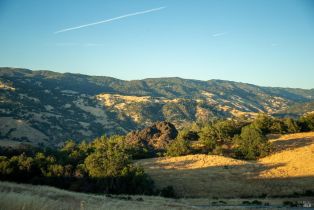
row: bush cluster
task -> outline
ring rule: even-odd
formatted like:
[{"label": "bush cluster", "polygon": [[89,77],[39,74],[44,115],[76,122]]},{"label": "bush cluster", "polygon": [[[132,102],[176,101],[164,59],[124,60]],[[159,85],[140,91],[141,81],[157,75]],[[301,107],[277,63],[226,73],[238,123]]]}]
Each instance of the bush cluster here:
[{"label": "bush cluster", "polygon": [[264,114],[260,114],[253,120],[248,120],[239,118],[237,119],[216,120],[208,122],[196,123],[182,129],[176,139],[169,145],[165,154],[167,156],[178,156],[190,154],[213,154],[233,157],[241,159],[252,160],[268,155],[272,148],[266,136],[270,134],[286,134],[310,131],[314,131],[314,114],[308,114],[303,116],[296,120],[291,118],[277,118]]},{"label": "bush cluster", "polygon": [[[127,144],[124,136],[113,136],[109,137],[103,136],[88,143],[84,142],[78,143],[72,140],[68,141],[59,149],[44,148],[33,148],[29,146],[24,146],[18,149],[0,148],[0,180],[37,184],[44,184],[75,191],[85,192],[117,194],[158,194],[170,197],[175,197],[174,189],[170,186],[161,190],[156,190],[152,179],[144,172],[142,168],[137,166],[132,163],[132,158],[143,158],[148,157],[147,152],[140,147],[136,148],[132,145]],[[271,134],[279,134],[294,133],[302,131],[314,131],[314,114],[308,114],[297,120],[289,118],[280,119],[265,115],[260,115],[254,120],[237,119],[217,120],[209,122],[195,123],[181,130],[177,136],[167,147],[166,152],[159,155],[172,156],[178,156],[198,153],[223,155],[243,159],[253,160],[265,156],[272,150],[266,135]]]},{"label": "bush cluster", "polygon": [[105,137],[98,138],[90,143],[83,142],[78,144],[73,141],[66,142],[64,146],[57,150],[49,149],[45,149],[41,151],[38,149],[34,149],[35,152],[26,152],[24,148],[19,155],[19,150],[1,150],[0,163],[0,180],[37,184],[44,184],[74,191],[99,193],[120,194],[153,194],[155,191],[153,182],[149,176],[145,174],[142,168],[133,165],[122,137],[120,136],[113,136],[109,138]]}]

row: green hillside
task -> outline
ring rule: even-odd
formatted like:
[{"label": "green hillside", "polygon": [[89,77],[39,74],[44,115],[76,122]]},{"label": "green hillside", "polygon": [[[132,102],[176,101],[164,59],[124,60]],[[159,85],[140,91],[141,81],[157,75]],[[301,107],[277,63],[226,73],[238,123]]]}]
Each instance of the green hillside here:
[{"label": "green hillside", "polygon": [[[177,78],[154,78],[141,80],[125,81],[109,77],[64,73],[58,73],[50,71],[33,71],[25,69],[9,68],[0,68],[0,140],[7,143],[22,142],[36,144],[49,144],[56,145],[68,139],[88,140],[101,135],[124,134],[135,129],[139,129],[152,124],[157,121],[171,121],[178,127],[186,123],[201,120],[208,120],[219,116],[224,118],[244,116],[251,117],[260,112],[272,114],[281,113],[299,103],[311,103],[314,98],[314,90],[264,87],[243,83],[219,80],[200,81]],[[290,112],[296,114],[303,113],[303,110],[294,109]]]}]

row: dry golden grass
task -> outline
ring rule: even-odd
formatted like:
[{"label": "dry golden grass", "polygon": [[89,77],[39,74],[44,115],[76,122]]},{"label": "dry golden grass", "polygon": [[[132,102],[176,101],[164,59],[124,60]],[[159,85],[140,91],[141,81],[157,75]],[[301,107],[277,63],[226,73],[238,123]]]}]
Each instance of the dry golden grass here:
[{"label": "dry golden grass", "polygon": [[[301,202],[304,201],[314,204],[314,198],[307,197],[299,198],[295,198],[257,199],[262,205],[245,206],[242,202],[252,202],[256,198],[248,199],[234,199],[202,198],[190,199],[192,198],[170,199],[153,196],[119,196],[107,197],[103,195],[99,195],[76,193],[45,186],[35,186],[23,184],[19,184],[4,182],[0,182],[0,210],[82,210],[90,210],[94,209],[115,210],[122,209],[133,210],[154,210],[177,209],[179,210],[196,209],[258,209],[267,203],[268,204],[267,209],[283,209],[283,201]],[[128,200],[121,199],[126,197],[132,198]],[[138,201],[137,198],[142,198],[142,201]]]},{"label": "dry golden grass", "polygon": [[[97,195],[80,193],[76,193],[45,186],[37,186],[22,184],[18,184],[6,182],[0,182],[0,210],[56,210],[65,209],[74,210],[79,209],[83,210],[102,209],[109,209],[118,210],[122,209],[133,210],[148,210],[152,209],[156,210],[173,209],[192,209],[192,207],[179,200],[167,199],[155,196],[132,196],[130,201],[122,199],[130,196],[116,196],[111,198],[103,195]],[[142,197],[143,201],[137,201],[137,199]]]},{"label": "dry golden grass", "polygon": [[135,103],[144,102],[148,102],[152,99],[151,98],[150,96],[137,96],[113,94],[99,94],[95,97],[99,100],[103,101],[106,106],[112,106],[118,103]]},{"label": "dry golden grass", "polygon": [[[254,209],[254,206],[243,206],[243,201],[253,201],[257,198],[246,199],[238,197],[252,196],[256,197],[265,194],[269,196],[290,195],[296,192],[302,193],[306,190],[314,190],[314,132],[287,135],[271,140],[275,149],[274,153],[257,161],[244,161],[213,155],[192,155],[181,157],[148,159],[137,162],[144,166],[145,170],[152,176],[158,187],[173,185],[180,196],[186,196],[192,198],[169,199],[153,196],[131,196],[131,200],[123,200],[128,196],[108,197],[99,195],[76,193],[45,186],[37,186],[0,182],[0,210],[41,209],[45,210],[66,209],[82,209],[86,210],[93,209],[149,209],[239,209]],[[307,201],[314,204],[314,197],[299,197],[295,198],[274,198],[256,199],[264,203],[269,203],[271,208],[267,209],[282,209],[282,201]],[[144,201],[136,201],[141,197]]]},{"label": "dry golden grass", "polygon": [[314,190],[314,132],[288,135],[285,135],[279,138],[271,140],[275,149],[274,153],[257,161],[243,161],[225,157],[212,155],[190,155],[181,157],[148,159],[139,161],[138,164],[142,165],[147,173],[151,175],[157,186],[161,188],[169,185],[173,186],[179,195],[190,197],[238,197],[268,195],[276,196],[281,195],[290,195],[294,193],[302,193],[306,190]]},{"label": "dry golden grass", "polygon": [[275,163],[283,165],[281,166],[275,167],[265,171],[259,174],[259,177],[270,178],[302,177],[309,176],[314,177],[314,132],[307,133],[301,133],[286,135],[278,138],[271,141],[275,150],[272,155],[266,157],[259,160],[259,163],[266,165],[271,165]]}]

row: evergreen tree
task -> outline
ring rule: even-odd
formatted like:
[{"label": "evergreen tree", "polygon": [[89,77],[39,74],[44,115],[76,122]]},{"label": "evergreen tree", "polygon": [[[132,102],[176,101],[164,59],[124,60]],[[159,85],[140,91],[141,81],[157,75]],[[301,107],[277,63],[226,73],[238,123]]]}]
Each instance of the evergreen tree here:
[{"label": "evergreen tree", "polygon": [[121,141],[120,137],[115,136],[110,138],[102,137],[98,139],[94,142],[95,151],[91,154],[85,159],[85,165],[88,172],[91,177],[98,177],[117,176],[121,175],[123,170],[130,165],[130,158],[126,151],[125,145]]},{"label": "evergreen tree", "polygon": [[250,125],[243,127],[240,136],[237,137],[235,141],[236,141],[238,157],[243,157],[241,158],[252,160],[265,156],[269,153],[270,149],[270,146],[267,139],[263,134],[261,130],[253,125]]},{"label": "evergreen tree", "polygon": [[307,114],[303,116],[299,119],[299,123],[301,127],[302,131],[314,131],[314,113],[310,113],[308,114]]},{"label": "evergreen tree", "polygon": [[166,156],[170,156],[173,157],[187,155],[191,153],[190,144],[191,143],[187,140],[183,138],[177,138],[172,142],[171,142],[169,146],[167,148],[166,152]]},{"label": "evergreen tree", "polygon": [[284,123],[286,127],[287,133],[295,133],[300,132],[300,128],[297,123],[296,121],[291,118],[286,118],[285,120],[284,118]]}]

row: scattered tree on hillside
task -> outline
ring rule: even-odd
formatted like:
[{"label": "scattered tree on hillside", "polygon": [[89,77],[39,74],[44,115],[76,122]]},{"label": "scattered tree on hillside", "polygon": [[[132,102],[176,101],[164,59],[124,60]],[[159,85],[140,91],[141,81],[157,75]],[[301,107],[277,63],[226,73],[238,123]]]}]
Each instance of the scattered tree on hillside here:
[{"label": "scattered tree on hillside", "polygon": [[88,172],[90,176],[95,177],[117,176],[122,175],[124,170],[127,170],[130,164],[130,159],[126,151],[125,146],[123,142],[122,137],[118,136],[114,136],[109,139],[103,136],[95,140],[94,143],[95,151],[88,156],[85,160],[85,165]]},{"label": "scattered tree on hillside", "polygon": [[204,146],[205,152],[209,152],[213,151],[217,147],[221,148],[224,145],[228,145],[232,144],[232,140],[235,135],[240,134],[241,130],[241,128],[245,125],[241,122],[237,122],[233,120],[220,120],[218,121],[206,124],[205,125],[200,131],[199,136],[200,136],[199,140]]},{"label": "scattered tree on hillside", "polygon": [[68,141],[60,148],[33,148],[29,145],[14,149],[0,148],[0,180],[50,185],[70,190],[99,193],[125,193],[129,194],[140,193],[150,194],[154,193],[154,185],[149,176],[144,173],[143,169],[133,164],[132,158],[141,158],[154,157],[158,154],[170,156],[180,156],[198,152],[214,154],[235,156],[239,158],[253,160],[267,155],[270,151],[270,145],[265,134],[274,133],[291,133],[314,130],[314,114],[309,114],[302,117],[297,121],[289,118],[283,119],[273,118],[266,115],[261,115],[251,122],[237,119],[218,120],[207,123],[199,124],[184,128],[178,133],[174,125],[167,123],[160,123],[156,126],[152,126],[141,131],[132,133],[126,137],[122,136],[100,137],[89,143],[85,142],[77,143],[72,140]]},{"label": "scattered tree on hillside", "polygon": [[291,118],[285,118],[283,121],[285,125],[286,129],[286,132],[289,133],[295,133],[300,132],[300,128],[295,120]]},{"label": "scattered tree on hillside", "polygon": [[251,123],[253,124],[255,128],[259,129],[262,133],[264,135],[271,133],[271,127],[273,126],[273,122],[274,122],[272,117],[265,114],[259,114],[255,120]]},{"label": "scattered tree on hillside", "polygon": [[150,194],[155,193],[154,184],[150,177],[144,173],[143,169],[132,164],[128,153],[125,149],[124,138],[120,136],[113,136],[109,138],[103,137],[99,138],[88,144],[85,142],[77,144],[73,141],[69,141],[59,150],[54,151],[50,150],[45,150],[30,156],[25,155],[25,153],[8,157],[4,156],[0,156],[0,180],[5,180],[28,183],[50,185],[70,190],[101,193]]},{"label": "scattered tree on hillside", "polygon": [[278,119],[272,119],[272,121],[271,125],[269,129],[269,133],[276,134],[282,134],[286,133],[286,129],[287,130],[285,125],[283,121]]},{"label": "scattered tree on hillside", "polygon": [[213,150],[217,146],[217,142],[215,130],[214,130],[213,126],[208,124],[209,125],[206,125],[202,128],[201,129],[199,135],[200,136],[199,140],[204,146],[204,152],[209,152]]},{"label": "scattered tree on hillside", "polygon": [[254,124],[243,127],[240,135],[234,139],[237,147],[237,156],[245,159],[252,160],[265,156],[270,152],[270,145],[267,139],[260,129],[256,127],[253,125]]},{"label": "scattered tree on hillside", "polygon": [[299,119],[299,123],[301,127],[302,131],[314,131],[314,113],[310,113],[308,114],[307,114],[303,116]]},{"label": "scattered tree on hillside", "polygon": [[171,156],[173,157],[187,155],[191,153],[191,144],[188,138],[189,137],[189,133],[187,130],[183,130],[179,132],[178,135],[175,140],[170,143],[167,148],[166,152],[166,156]]}]

